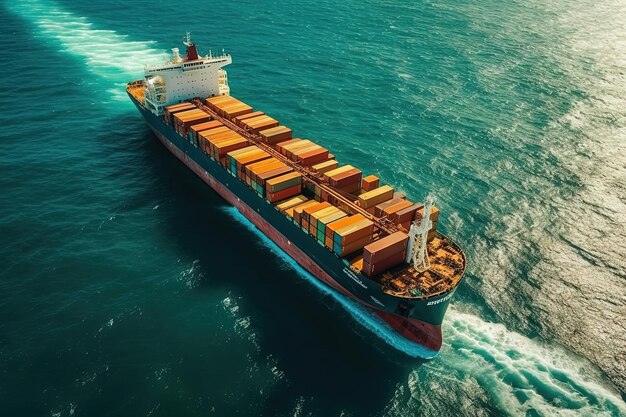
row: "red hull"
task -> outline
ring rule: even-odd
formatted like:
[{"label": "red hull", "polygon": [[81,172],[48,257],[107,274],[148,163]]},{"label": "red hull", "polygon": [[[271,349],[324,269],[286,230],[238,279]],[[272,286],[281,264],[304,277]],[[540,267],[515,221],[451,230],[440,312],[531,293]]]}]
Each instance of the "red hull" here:
[{"label": "red hull", "polygon": [[442,335],[441,326],[437,326],[429,323],[392,314],[373,308],[371,309],[398,333],[408,340],[421,345],[433,351],[439,351],[442,344]]}]

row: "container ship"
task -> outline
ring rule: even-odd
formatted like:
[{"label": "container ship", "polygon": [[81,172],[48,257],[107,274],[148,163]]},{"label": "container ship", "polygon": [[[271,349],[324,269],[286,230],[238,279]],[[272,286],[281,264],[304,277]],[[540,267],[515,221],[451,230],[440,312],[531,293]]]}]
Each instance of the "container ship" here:
[{"label": "container ship", "polygon": [[442,345],[441,325],[449,304],[464,275],[466,260],[463,252],[451,239],[436,230],[440,212],[429,195],[423,203],[412,201],[393,187],[349,164],[341,164],[328,149],[312,140],[296,137],[292,130],[270,116],[231,96],[225,66],[233,61],[229,54],[199,56],[197,47],[187,35],[183,42],[187,52],[182,56],[176,47],[163,65],[145,67],[145,78],[126,84],[127,93],[158,139],[181,161],[300,265],[322,282],[374,312],[395,332],[424,352],[423,357],[434,357]]}]

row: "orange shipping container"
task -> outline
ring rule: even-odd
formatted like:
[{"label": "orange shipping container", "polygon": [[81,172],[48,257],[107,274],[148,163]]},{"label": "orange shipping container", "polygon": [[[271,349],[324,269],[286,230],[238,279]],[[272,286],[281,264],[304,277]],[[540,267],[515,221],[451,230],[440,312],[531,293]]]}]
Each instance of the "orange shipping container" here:
[{"label": "orange shipping container", "polygon": [[373,233],[373,222],[367,219],[365,219],[335,231],[333,239],[334,239],[334,246],[344,246],[367,236],[371,236]]},{"label": "orange shipping container", "polygon": [[[439,210],[437,207],[433,206],[431,210],[431,214],[430,219],[433,222],[437,222],[439,217]],[[420,222],[423,217],[424,213],[424,208],[423,206],[417,210],[415,220],[420,220]]]},{"label": "orange shipping container", "polygon": [[288,209],[289,209],[309,201],[309,200],[306,196],[302,195],[299,195],[292,198],[290,198],[277,204],[276,207],[279,211],[284,212]]},{"label": "orange shipping container", "polygon": [[290,139],[276,144],[276,148],[280,153],[284,155],[285,149],[283,149],[287,146],[297,143],[301,141],[301,139],[295,138],[294,139]]},{"label": "orange shipping container", "polygon": [[310,166],[326,160],[328,157],[328,150],[324,148],[314,150],[298,155],[298,162],[303,166]]},{"label": "orange shipping container", "polygon": [[385,209],[394,205],[401,202],[405,201],[407,201],[402,198],[395,198],[394,196],[394,198],[379,204],[375,206],[374,215],[377,217],[383,217]]},{"label": "orange shipping container", "polygon": [[236,101],[234,100],[237,100],[230,96],[226,95],[221,95],[223,96],[217,96],[209,98],[208,97],[205,101],[206,105],[210,108],[217,111],[219,109],[218,105],[222,105],[228,103],[232,103]]},{"label": "orange shipping container", "polygon": [[186,103],[181,103],[165,107],[165,116],[167,123],[171,125],[173,122],[173,114],[180,112],[185,111],[196,108],[197,107],[193,104],[185,102]]},{"label": "orange shipping container", "polygon": [[330,178],[348,171],[356,168],[351,165],[344,165],[344,166],[325,172],[323,175],[326,180],[330,181]]},{"label": "orange shipping container", "polygon": [[301,185],[302,179],[302,175],[297,172],[292,172],[287,174],[272,178],[266,181],[266,186],[269,192],[276,192],[281,190],[285,188],[291,187],[297,185]]},{"label": "orange shipping container", "polygon": [[260,116],[265,115],[265,113],[260,111],[257,111],[253,112],[241,115],[234,118],[235,123],[241,126],[241,121],[251,118]]},{"label": "orange shipping container", "polygon": [[302,149],[309,148],[314,149],[315,147],[319,147],[319,145],[316,145],[309,140],[299,140],[299,142],[287,145],[283,147],[282,153],[287,157],[292,160],[296,161],[296,152]]},{"label": "orange shipping container", "polygon": [[293,210],[293,216],[292,216],[296,222],[296,223],[300,224],[301,222],[301,218],[302,214],[305,209],[313,206],[319,204],[317,201],[313,200],[309,200],[309,201],[294,207]]},{"label": "orange shipping container", "polygon": [[335,246],[335,253],[342,257],[349,255],[361,249],[369,243],[371,242],[372,236],[368,235],[364,237],[354,241],[346,245],[341,247],[340,249]]},{"label": "orange shipping container", "polygon": [[335,160],[329,160],[312,166],[313,169],[320,173],[324,173],[337,168],[339,163]]},{"label": "orange shipping container", "polygon": [[221,108],[223,114],[227,117],[232,119],[239,116],[251,113],[253,109],[248,105],[242,103],[228,106]]},{"label": "orange shipping container", "polygon": [[269,144],[275,144],[279,142],[291,139],[292,135],[292,130],[284,126],[279,126],[264,130],[259,132],[263,139],[263,141]]},{"label": "orange shipping container", "polygon": [[218,127],[223,126],[223,125],[220,121],[216,120],[194,124],[189,127],[193,134],[193,137],[197,139],[198,138],[197,134],[202,131],[207,130]]},{"label": "orange shipping container", "polygon": [[318,204],[312,205],[304,210],[302,214],[302,217],[308,221],[308,218],[309,220],[311,214],[315,212],[331,206],[331,204],[327,202],[319,202]]},{"label": "orange shipping container", "polygon": [[[338,230],[343,228],[354,224],[362,220],[366,220],[364,216],[360,214],[356,214],[339,220],[326,225],[326,229],[325,233],[326,237],[326,245],[329,249],[333,250],[333,245],[334,233]],[[327,241],[330,239],[330,242]]]},{"label": "orange shipping container", "polygon": [[392,187],[387,185],[380,187],[362,194],[358,198],[359,206],[366,209],[372,208],[377,205],[392,198],[394,191]]},{"label": "orange shipping container", "polygon": [[413,205],[411,201],[406,200],[402,200],[402,201],[395,204],[391,205],[383,210],[383,214],[390,217],[393,214],[401,210],[411,206]]},{"label": "orange shipping container", "polygon": [[323,149],[321,146],[312,142],[307,143],[303,141],[304,142],[295,146],[290,149],[289,150],[293,159],[296,160],[300,155],[319,149]]},{"label": "orange shipping container", "polygon": [[224,126],[220,126],[211,129],[198,132],[198,136],[201,137],[205,138],[207,140],[216,135],[222,133],[231,131],[228,127]]},{"label": "orange shipping container", "polygon": [[354,168],[344,172],[337,174],[333,176],[329,177],[329,182],[332,186],[337,187],[344,187],[353,184],[357,183],[356,189],[359,189],[362,173],[359,169]]},{"label": "orange shipping container", "polygon": [[267,180],[293,171],[292,167],[285,166],[275,169],[274,170],[265,172],[257,175],[257,183],[262,186],[264,186]]},{"label": "orange shipping container", "polygon": [[419,208],[423,207],[423,203],[416,203],[406,208],[391,214],[390,218],[393,222],[397,224],[402,224],[406,226],[404,227],[410,227],[410,224],[407,226],[406,223],[409,223],[415,218],[415,213]]},{"label": "orange shipping container", "polygon": [[382,238],[368,245],[364,248],[363,257],[364,261],[371,265],[375,265],[396,254],[399,252],[406,253],[408,242],[408,234],[398,231]]},{"label": "orange shipping container", "polygon": [[261,160],[269,158],[271,156],[267,152],[260,150],[256,151],[250,153],[252,154],[245,155],[240,158],[237,158],[236,162],[238,171],[242,171],[242,167],[250,163],[256,162]]},{"label": "orange shipping container", "polygon": [[220,158],[227,154],[229,152],[246,147],[248,143],[246,139],[240,136],[239,137],[227,140],[214,144],[214,151],[216,155]]},{"label": "orange shipping container", "polygon": [[287,144],[283,146],[283,153],[288,157],[292,158],[295,153],[302,149],[310,147],[319,146],[313,142],[307,139],[298,139],[298,141],[294,143]]},{"label": "orange shipping container", "polygon": [[373,175],[370,175],[363,178],[361,184],[361,188],[366,191],[370,191],[374,189],[379,187],[379,178]]},{"label": "orange shipping container", "polygon": [[372,277],[381,273],[393,267],[404,263],[406,256],[406,252],[399,252],[395,254],[373,265],[372,265],[367,262],[363,262],[362,272],[368,277]]},{"label": "orange shipping container", "polygon": [[265,116],[260,116],[248,119],[242,120],[241,122],[243,126],[255,131],[264,130],[273,127],[278,126],[279,122],[269,116],[263,115]]},{"label": "orange shipping container", "polygon": [[278,191],[274,193],[270,192],[271,191],[266,191],[266,196],[269,201],[273,203],[284,199],[290,197],[300,194],[301,190],[301,184]]}]

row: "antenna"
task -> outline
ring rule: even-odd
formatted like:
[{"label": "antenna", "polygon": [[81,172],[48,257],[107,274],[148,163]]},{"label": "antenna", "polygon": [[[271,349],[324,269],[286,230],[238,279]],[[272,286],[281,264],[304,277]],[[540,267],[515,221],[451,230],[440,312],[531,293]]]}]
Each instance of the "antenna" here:
[{"label": "antenna", "polygon": [[409,232],[409,244],[406,261],[408,263],[413,263],[414,269],[418,272],[423,272],[429,269],[430,265],[428,257],[427,243],[428,233],[432,227],[432,222],[430,219],[432,208],[434,204],[434,197],[429,194],[426,198],[424,208],[424,212],[419,226],[414,223],[411,226]]},{"label": "antenna", "polygon": [[186,46],[190,46],[192,44],[191,39],[191,35],[189,31],[187,31],[186,34],[185,38],[183,42]]}]

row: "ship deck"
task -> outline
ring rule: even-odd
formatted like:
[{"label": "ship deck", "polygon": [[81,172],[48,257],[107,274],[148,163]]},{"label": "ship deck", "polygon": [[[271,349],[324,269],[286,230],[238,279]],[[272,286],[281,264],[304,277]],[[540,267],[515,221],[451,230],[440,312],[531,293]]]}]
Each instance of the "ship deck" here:
[{"label": "ship deck", "polygon": [[[427,245],[430,265],[429,269],[423,272],[416,271],[412,265],[403,264],[370,278],[382,285],[384,293],[403,298],[430,298],[447,293],[458,285],[462,279],[465,268],[465,257],[462,251],[442,233],[438,233]],[[360,273],[363,265],[363,257],[360,253],[350,258],[350,267],[355,273]]]},{"label": "ship deck", "polygon": [[[437,232],[435,237],[427,245],[430,265],[429,269],[423,272],[417,272],[412,265],[402,264],[374,277],[364,277],[381,285],[384,292],[395,297],[414,299],[426,299],[444,295],[457,287],[462,280],[466,265],[466,260],[463,252],[453,241],[441,233]],[[359,207],[356,203],[356,196],[337,190],[324,181],[322,176],[308,167],[301,166],[290,160],[262,141],[260,136],[255,132],[244,129],[230,120],[218,114],[203,104],[202,99],[195,99],[190,101],[226,126],[240,134],[260,148],[264,150],[302,174],[304,181],[314,183],[335,197],[348,207],[353,214],[359,213],[373,221],[377,230],[374,236],[381,237],[398,230],[408,232],[401,226],[393,224],[389,219],[377,217]],[[127,91],[140,103],[144,103],[144,83],[140,80],[127,84]],[[345,258],[348,262],[352,271],[360,274],[363,266],[362,250]]]}]

